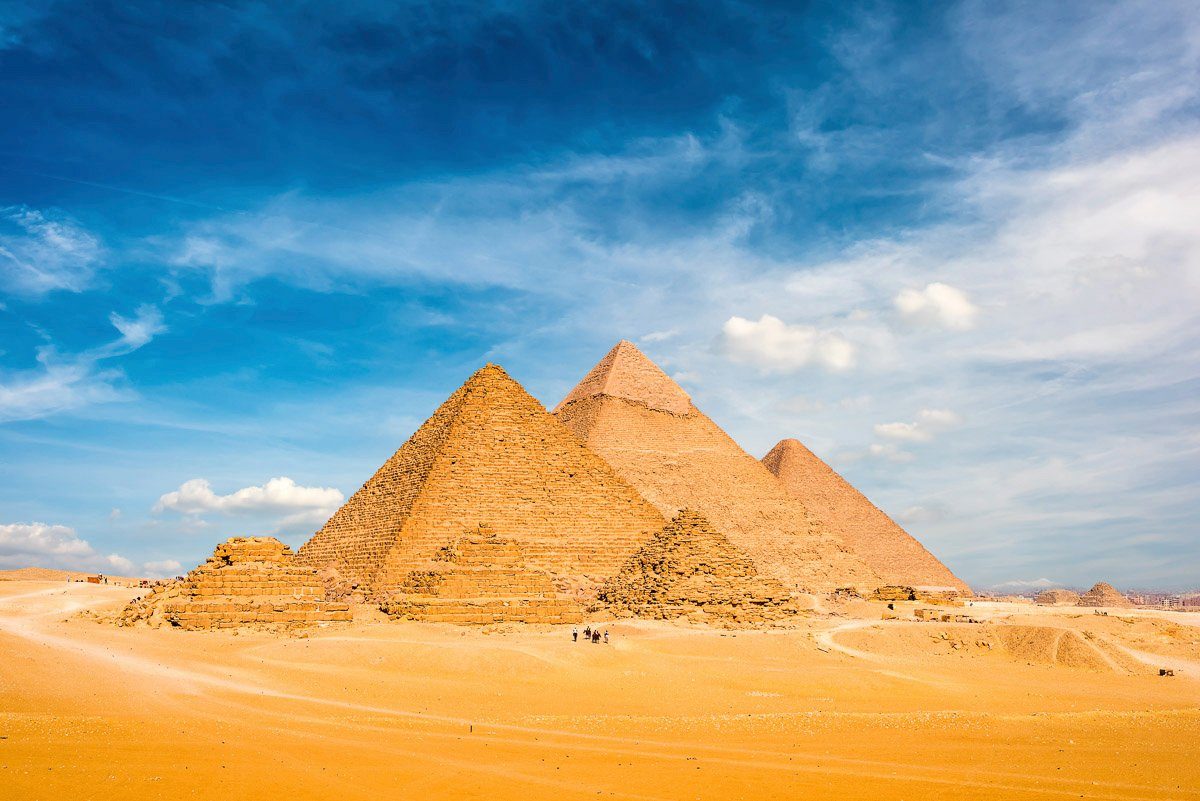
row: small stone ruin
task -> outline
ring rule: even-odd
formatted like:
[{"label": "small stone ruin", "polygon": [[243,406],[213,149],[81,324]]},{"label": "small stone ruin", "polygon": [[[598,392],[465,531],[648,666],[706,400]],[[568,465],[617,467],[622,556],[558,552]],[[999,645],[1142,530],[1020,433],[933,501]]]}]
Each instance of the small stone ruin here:
[{"label": "small stone ruin", "polygon": [[315,569],[296,564],[290,547],[271,537],[236,537],[219,544],[210,558],[188,574],[184,580],[155,588],[149,595],[128,605],[118,621],[125,625],[142,622],[157,626],[166,624],[186,629],[212,629],[248,626],[281,629],[311,626],[323,623],[351,621],[349,604],[325,601],[325,589]]},{"label": "small stone ruin", "polygon": [[1051,589],[1040,592],[1034,599],[1036,604],[1046,606],[1070,606],[1077,605],[1080,599],[1080,595],[1073,591],[1062,589]]},{"label": "small stone ruin", "polygon": [[482,525],[438,551],[428,569],[410,571],[381,607],[388,617],[465,624],[486,624],[506,622],[541,623],[582,623],[582,608],[570,599],[557,597],[550,575],[527,566],[521,546],[514,541],[500,538],[488,525]]},{"label": "small stone ruin", "polygon": [[1117,607],[1126,608],[1134,606],[1133,602],[1115,589],[1112,585],[1105,582],[1098,582],[1087,592],[1080,596],[1077,606],[1086,607]]},{"label": "small stone ruin", "polygon": [[600,591],[599,600],[616,615],[665,619],[682,617],[713,622],[752,623],[780,619],[797,613],[789,593],[779,581],[759,574],[752,560],[697,512],[684,509],[631,557],[616,576],[608,580]]}]

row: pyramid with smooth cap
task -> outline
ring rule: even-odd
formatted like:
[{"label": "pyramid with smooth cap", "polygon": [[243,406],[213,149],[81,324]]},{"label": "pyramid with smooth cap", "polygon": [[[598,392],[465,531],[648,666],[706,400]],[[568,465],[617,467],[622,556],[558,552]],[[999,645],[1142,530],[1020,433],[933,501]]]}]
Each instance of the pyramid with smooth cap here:
[{"label": "pyramid with smooth cap", "polygon": [[558,406],[554,414],[666,516],[673,516],[685,507],[700,512],[764,571],[791,588],[820,591],[842,586],[872,588],[883,583],[880,576],[810,516],[802,503],[791,497],[772,473],[694,406],[687,394],[633,344],[625,340],[617,344]]},{"label": "pyramid with smooth cap", "polygon": [[961,594],[970,594],[970,588],[916,540],[841,476],[795,438],[780,441],[761,461],[779,480],[787,491],[796,498],[831,531],[837,535],[889,584],[928,589],[952,589]]},{"label": "pyramid with smooth cap", "polygon": [[797,612],[789,593],[779,581],[760,574],[753,561],[699,514],[684,509],[628,559],[618,574],[607,581],[599,593],[599,600],[615,613],[654,618],[692,617],[720,622],[750,623],[782,618]]},{"label": "pyramid with smooth cap", "polygon": [[375,473],[298,552],[300,561],[318,568],[332,567],[342,579],[381,599],[410,580],[411,573],[436,565],[440,550],[482,524],[519,547],[525,565],[546,573],[560,586],[584,593],[617,570],[624,559],[665,522],[663,516],[547,411],[499,366],[489,364],[474,374]]}]

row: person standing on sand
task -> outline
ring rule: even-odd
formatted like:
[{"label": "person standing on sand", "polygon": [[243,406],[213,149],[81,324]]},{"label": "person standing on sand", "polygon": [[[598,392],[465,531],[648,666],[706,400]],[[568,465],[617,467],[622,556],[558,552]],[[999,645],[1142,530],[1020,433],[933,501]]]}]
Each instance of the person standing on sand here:
[{"label": "person standing on sand", "polygon": [[609,643],[609,634],[607,630],[605,630],[603,635],[604,643],[607,644]]},{"label": "person standing on sand", "polygon": [[579,633],[577,627],[573,627],[572,632],[572,641],[577,642]]},{"label": "person standing on sand", "polygon": [[583,633],[585,640],[590,640],[591,632],[590,624],[587,628],[586,626]]}]

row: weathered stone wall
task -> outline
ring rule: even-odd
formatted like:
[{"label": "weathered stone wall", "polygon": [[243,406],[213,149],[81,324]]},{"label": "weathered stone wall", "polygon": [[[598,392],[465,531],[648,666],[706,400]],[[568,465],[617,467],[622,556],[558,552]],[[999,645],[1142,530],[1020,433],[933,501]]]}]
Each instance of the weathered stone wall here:
[{"label": "weathered stone wall", "polygon": [[720,533],[700,514],[684,509],[630,558],[617,575],[607,581],[599,595],[600,601],[616,614],[653,618],[689,617],[724,622],[753,623],[780,619],[797,613],[788,592],[780,582],[760,574],[752,560]]},{"label": "weathered stone wall", "polygon": [[922,545],[824,462],[797,440],[787,439],[777,444],[761,461],[777,477],[788,492],[797,499],[830,531],[841,538],[849,549],[862,557],[887,583],[934,589],[950,589],[962,594],[970,594],[970,589]]},{"label": "weathered stone wall", "polygon": [[274,538],[233,538],[217,546],[212,557],[194,570],[182,581],[156,589],[148,596],[130,605],[120,619],[124,623],[148,622],[154,624],[168,624],[187,629],[231,628],[241,626],[265,626],[275,628],[291,628],[329,622],[350,621],[351,615],[348,604],[324,601],[324,587],[313,568],[296,564],[290,548]]},{"label": "weathered stone wall", "polygon": [[401,585],[412,571],[427,569],[440,549],[480,523],[489,525],[518,544],[530,566],[575,581],[596,582],[614,573],[623,559],[664,522],[661,514],[552,416],[499,367],[490,364],[473,375],[300,552],[304,563],[322,567],[332,559],[340,573],[370,587],[377,596]]},{"label": "weathered stone wall", "polygon": [[869,589],[883,583],[879,575],[854,554],[838,538],[819,525],[762,464],[740,448],[727,434],[697,409],[681,416],[626,399],[600,395],[573,401],[560,406],[557,416],[665,515],[672,516],[685,507],[699,511],[746,553],[764,570],[768,570],[790,587],[812,591],[830,590],[843,585]]}]

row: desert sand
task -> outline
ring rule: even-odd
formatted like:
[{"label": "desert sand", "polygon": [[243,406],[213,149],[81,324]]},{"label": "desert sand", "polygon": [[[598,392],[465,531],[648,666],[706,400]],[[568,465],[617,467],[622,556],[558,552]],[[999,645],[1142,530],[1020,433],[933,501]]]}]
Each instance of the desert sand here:
[{"label": "desert sand", "polygon": [[[609,622],[611,644],[572,643],[569,626],[465,627],[434,623],[366,621],[316,628],[305,635],[281,636],[247,629],[202,632],[98,622],[141,591],[121,587],[38,581],[6,581],[0,585],[0,792],[4,799],[101,798],[529,798],[1150,799],[1200,799],[1200,615],[1113,609],[1107,617],[1087,609],[980,603],[961,609],[983,624],[880,620],[882,603],[817,601],[819,608],[784,629],[739,631],[651,621]],[[896,604],[904,618],[919,604]],[[1175,677],[1159,677],[1158,667],[1174,668]]]}]

